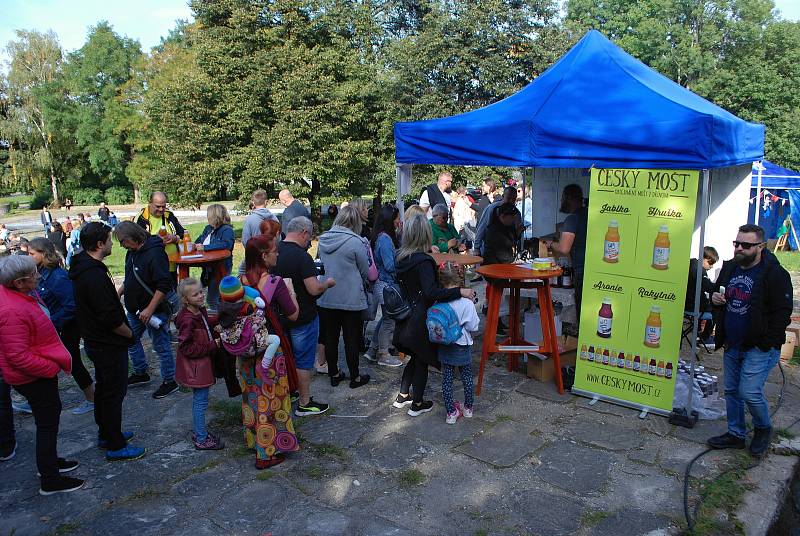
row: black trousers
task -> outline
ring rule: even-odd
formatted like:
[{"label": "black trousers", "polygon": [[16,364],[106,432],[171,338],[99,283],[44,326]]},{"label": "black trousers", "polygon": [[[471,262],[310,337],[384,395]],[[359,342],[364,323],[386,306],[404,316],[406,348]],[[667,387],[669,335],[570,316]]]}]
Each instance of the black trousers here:
[{"label": "black trousers", "polygon": [[319,314],[321,319],[321,326],[324,326],[323,343],[325,347],[325,354],[328,367],[328,374],[333,377],[339,373],[338,358],[338,349],[340,332],[344,340],[346,362],[349,370],[351,379],[356,378],[360,375],[359,370],[359,341],[362,326],[361,311],[347,311],[318,307]]},{"label": "black trousers", "polygon": [[400,393],[409,393],[409,389],[413,386],[413,402],[418,404],[423,401],[423,397],[427,382],[428,376],[428,365],[411,354],[409,361],[405,367],[402,375]]},{"label": "black trousers", "polygon": [[72,359],[72,375],[81,390],[83,390],[92,385],[93,381],[81,358],[80,347],[80,327],[77,319],[72,319],[64,324],[59,334],[62,342],[70,354]]},{"label": "black trousers", "polygon": [[107,442],[108,450],[118,450],[126,447],[126,442],[122,434],[122,411],[123,401],[127,392],[128,362],[128,352],[126,347],[122,347],[98,344],[93,342],[85,341],[84,345],[89,359],[94,363],[96,380],[95,391],[95,420],[98,427],[98,438]]},{"label": "black trousers", "polygon": [[57,439],[62,406],[59,395],[57,377],[51,378],[41,378],[31,383],[14,386],[14,389],[26,398],[30,405],[33,413],[36,426],[36,460],[42,483],[59,479],[57,448]]}]

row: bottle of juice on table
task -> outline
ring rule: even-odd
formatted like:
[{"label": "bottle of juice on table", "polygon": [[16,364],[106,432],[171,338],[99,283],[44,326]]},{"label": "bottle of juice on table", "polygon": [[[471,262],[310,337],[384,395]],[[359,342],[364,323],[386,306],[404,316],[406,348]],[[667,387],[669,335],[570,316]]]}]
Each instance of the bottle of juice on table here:
[{"label": "bottle of juice on table", "polygon": [[670,246],[669,231],[667,226],[663,225],[659,227],[659,230],[654,243],[652,267],[658,270],[667,270],[668,268],[670,251]]},{"label": "bottle of juice on table", "polygon": [[645,346],[652,348],[656,348],[660,347],[661,329],[662,322],[661,321],[660,307],[655,305],[650,308],[650,313],[646,321],[644,342]]},{"label": "bottle of juice on table", "polygon": [[613,313],[611,303],[612,303],[610,298],[605,297],[603,299],[601,307],[598,314],[598,322],[597,335],[603,338],[610,338],[612,325]]},{"label": "bottle of juice on table", "polygon": [[617,220],[612,219],[609,222],[604,242],[604,248],[603,261],[609,263],[616,263],[619,261],[620,243],[620,238]]},{"label": "bottle of juice on table", "polygon": [[187,256],[190,252],[189,246],[190,242],[190,238],[188,230],[184,230],[183,241],[183,254]]}]

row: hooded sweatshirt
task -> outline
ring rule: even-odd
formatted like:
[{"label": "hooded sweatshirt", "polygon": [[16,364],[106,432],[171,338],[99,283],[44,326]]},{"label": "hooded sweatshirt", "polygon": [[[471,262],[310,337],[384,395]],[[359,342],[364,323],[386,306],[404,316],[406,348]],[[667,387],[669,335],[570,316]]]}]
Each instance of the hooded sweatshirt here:
[{"label": "hooded sweatshirt", "polygon": [[[260,225],[263,220],[271,220],[278,221],[278,219],[268,208],[256,208],[248,215],[244,223],[242,233],[242,243],[243,247],[246,247],[248,240],[253,237],[260,234]],[[244,260],[242,260],[239,267],[238,274],[241,275],[245,273],[245,265]]]},{"label": "hooded sweatshirt", "polygon": [[125,261],[124,298],[125,309],[131,313],[143,310],[147,307],[152,299],[152,294],[144,288],[134,274],[134,270],[152,292],[159,290],[166,295],[172,290],[172,277],[169,271],[169,262],[162,239],[157,236],[150,236],[137,251],[128,250]]},{"label": "hooded sweatshirt", "polygon": [[[351,311],[359,311],[367,308],[367,300],[364,288],[368,280],[368,270],[369,262],[367,250],[369,246],[368,242],[346,227],[340,226],[333,226],[330,230],[319,237],[318,251],[325,268],[325,274],[335,279],[337,285],[325,291],[317,302],[318,307]],[[296,285],[303,282],[292,282]]]},{"label": "hooded sweatshirt", "polygon": [[76,315],[81,327],[81,336],[85,341],[120,347],[128,347],[133,341],[117,334],[112,331],[123,324],[128,324],[114,284],[108,269],[104,263],[91,257],[85,251],[76,255],[72,258],[69,274],[73,284],[76,307]]}]

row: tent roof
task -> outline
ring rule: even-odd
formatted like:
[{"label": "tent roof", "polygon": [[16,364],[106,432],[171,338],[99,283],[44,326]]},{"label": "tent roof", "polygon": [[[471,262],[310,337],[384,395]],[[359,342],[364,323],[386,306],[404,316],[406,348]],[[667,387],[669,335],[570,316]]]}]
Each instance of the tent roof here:
[{"label": "tent roof", "polygon": [[430,164],[526,167],[639,167],[705,169],[753,162],[763,157],[764,126],[746,122],[673,82],[632,57],[593,29],[552,66],[519,92],[492,105],[452,117],[395,124],[396,159],[399,164]]},{"label": "tent roof", "polygon": [[[784,189],[800,189],[800,172],[787,169],[777,165],[767,160],[762,160],[760,163],[763,168],[761,178],[761,188]],[[754,162],[752,170],[752,187],[756,188],[758,184],[759,162]]]}]

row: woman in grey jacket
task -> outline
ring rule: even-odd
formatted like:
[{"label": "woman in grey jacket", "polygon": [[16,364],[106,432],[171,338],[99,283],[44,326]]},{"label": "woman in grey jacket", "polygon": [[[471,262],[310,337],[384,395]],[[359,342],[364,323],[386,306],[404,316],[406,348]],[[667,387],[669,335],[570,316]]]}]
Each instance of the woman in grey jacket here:
[{"label": "woman in grey jacket", "polygon": [[336,387],[345,378],[338,366],[338,344],[340,333],[343,335],[347,365],[350,373],[350,388],[356,388],[368,383],[370,376],[359,374],[359,340],[362,324],[361,315],[363,310],[367,308],[367,298],[365,290],[368,279],[369,258],[367,249],[369,245],[360,235],[362,224],[360,213],[353,207],[347,206],[341,210],[334,221],[331,229],[320,236],[318,249],[320,258],[324,265],[326,275],[335,279],[337,284],[322,295],[317,302],[323,332],[322,336],[331,384]]}]

